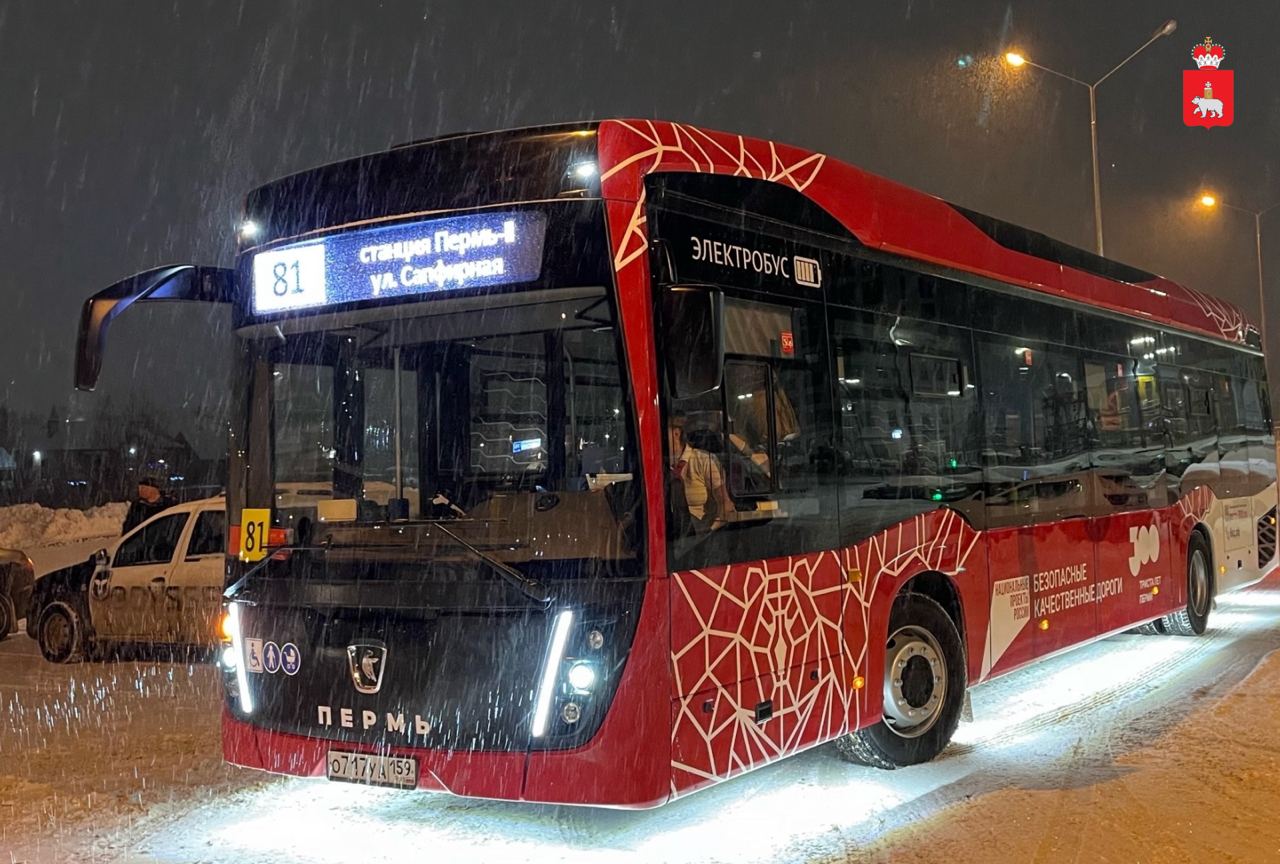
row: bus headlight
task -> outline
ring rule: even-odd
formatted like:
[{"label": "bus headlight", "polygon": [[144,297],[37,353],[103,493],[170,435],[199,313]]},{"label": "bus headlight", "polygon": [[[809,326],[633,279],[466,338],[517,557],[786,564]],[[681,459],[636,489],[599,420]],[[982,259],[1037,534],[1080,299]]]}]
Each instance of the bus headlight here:
[{"label": "bus headlight", "polygon": [[237,669],[238,665],[238,659],[236,650],[233,645],[228,644],[224,646],[221,656],[221,664],[225,670],[233,671]]},{"label": "bus headlight", "polygon": [[586,662],[576,662],[568,669],[568,683],[576,693],[589,693],[596,681],[596,672],[592,665]]}]

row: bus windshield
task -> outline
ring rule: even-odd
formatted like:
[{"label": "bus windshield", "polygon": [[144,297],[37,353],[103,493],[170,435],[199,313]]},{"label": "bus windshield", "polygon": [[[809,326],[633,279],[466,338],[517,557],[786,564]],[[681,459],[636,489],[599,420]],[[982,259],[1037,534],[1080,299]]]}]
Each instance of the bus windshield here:
[{"label": "bus windshield", "polygon": [[491,294],[353,311],[252,326],[241,331],[242,356],[254,381],[248,442],[267,442],[277,523],[312,518],[341,528],[450,521],[451,532],[505,562],[589,558],[612,560],[635,557],[634,447],[622,382],[619,342],[606,289],[588,287]]}]

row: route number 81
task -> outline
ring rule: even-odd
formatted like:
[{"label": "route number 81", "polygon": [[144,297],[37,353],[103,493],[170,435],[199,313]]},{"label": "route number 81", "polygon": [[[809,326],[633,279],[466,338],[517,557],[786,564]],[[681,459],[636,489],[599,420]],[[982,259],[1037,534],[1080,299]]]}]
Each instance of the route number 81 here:
[{"label": "route number 81", "polygon": [[266,557],[269,538],[270,509],[244,509],[242,513],[239,556],[242,561],[250,562],[259,561]]},{"label": "route number 81", "polygon": [[[300,277],[300,266],[298,260],[294,260],[290,263],[278,262],[273,265],[273,273],[274,279],[272,287],[273,293],[279,297],[284,297],[291,289],[294,294],[304,293]],[[292,276],[292,287],[290,283],[289,276]]]}]

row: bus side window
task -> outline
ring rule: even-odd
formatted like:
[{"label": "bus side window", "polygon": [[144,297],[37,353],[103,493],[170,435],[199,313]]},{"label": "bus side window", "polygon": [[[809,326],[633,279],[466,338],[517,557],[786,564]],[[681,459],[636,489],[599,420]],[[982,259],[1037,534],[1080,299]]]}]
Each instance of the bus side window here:
[{"label": "bus side window", "polygon": [[1165,437],[1157,424],[1147,423],[1147,418],[1159,418],[1161,409],[1152,364],[1119,357],[1090,354],[1084,362],[1086,388],[1092,440],[1091,459],[1098,483],[1097,511],[1099,515],[1164,505],[1168,501],[1165,486]]},{"label": "bus side window", "polygon": [[945,507],[961,512],[975,525],[983,524],[982,449],[971,335],[966,329],[895,316],[831,307],[831,324],[840,429],[838,465],[842,496],[840,518],[842,545],[849,545],[914,516]]},{"label": "bus side window", "polygon": [[[783,305],[726,298],[726,358],[722,386],[712,393],[668,402],[668,425],[674,420],[682,429],[684,444],[696,451],[691,461],[703,466],[711,457],[733,501],[728,511],[707,516],[704,505],[689,500],[695,513],[691,532],[677,530],[691,521],[673,509],[680,506],[678,490],[669,486],[672,558],[678,568],[737,561],[766,559],[836,548],[837,540],[830,400],[820,310],[807,314]],[[700,480],[693,491],[698,502],[704,498]]]},{"label": "bus side window", "polygon": [[976,340],[984,402],[984,472],[987,489],[985,514],[991,528],[1086,516],[1090,505],[1089,485],[1085,481],[1089,472],[1089,427],[1079,355],[1067,348],[1013,337],[982,334]]}]

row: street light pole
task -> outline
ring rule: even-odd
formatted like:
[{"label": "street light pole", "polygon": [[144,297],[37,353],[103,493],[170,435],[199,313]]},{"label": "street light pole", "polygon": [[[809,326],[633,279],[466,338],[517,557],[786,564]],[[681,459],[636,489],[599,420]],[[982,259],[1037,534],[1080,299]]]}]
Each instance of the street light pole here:
[{"label": "street light pole", "polygon": [[1104,247],[1100,184],[1100,176],[1098,146],[1096,111],[1096,84],[1088,85],[1089,95],[1092,166],[1094,220],[1095,226],[1097,255],[1104,256]]},{"label": "street light pole", "polygon": [[1211,208],[1219,205],[1228,209],[1252,216],[1255,224],[1255,242],[1256,264],[1258,279],[1259,313],[1259,336],[1262,349],[1266,353],[1266,311],[1261,234],[1261,220],[1262,216],[1280,206],[1279,202],[1261,210],[1252,210],[1233,205],[1225,201],[1218,200],[1215,195],[1205,194],[1200,197],[1200,203],[1206,207]]},{"label": "street light pole", "polygon": [[1264,356],[1266,352],[1266,319],[1263,272],[1263,266],[1260,223],[1262,212],[1254,212],[1255,228],[1255,239],[1257,263],[1259,298],[1259,333],[1260,343]]},{"label": "street light pole", "polygon": [[1020,53],[1010,52],[1005,54],[1005,59],[1008,64],[1016,68],[1024,65],[1029,65],[1048,73],[1086,87],[1089,93],[1092,170],[1094,217],[1097,255],[1104,256],[1104,250],[1100,182],[1100,172],[1098,148],[1096,103],[1096,88],[1103,82],[1155,41],[1174,32],[1177,26],[1176,19],[1169,19],[1143,44],[1095,82],[1089,83],[1030,60]]}]

